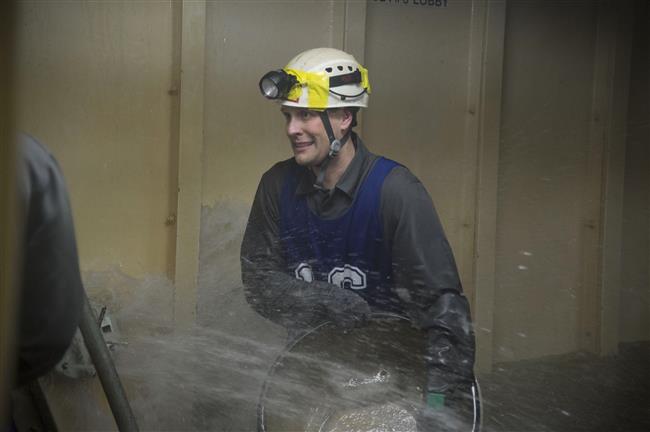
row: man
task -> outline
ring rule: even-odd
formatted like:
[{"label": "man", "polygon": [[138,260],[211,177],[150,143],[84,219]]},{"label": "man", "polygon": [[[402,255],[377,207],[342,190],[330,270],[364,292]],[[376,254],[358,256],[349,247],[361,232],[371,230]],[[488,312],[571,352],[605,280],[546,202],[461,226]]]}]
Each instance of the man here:
[{"label": "man", "polygon": [[329,48],[317,48],[298,54],[284,69],[267,73],[259,83],[265,97],[280,101],[294,157],[276,164],[262,176],[254,201],[241,250],[242,277],[248,301],[261,315],[294,331],[328,320],[345,327],[362,324],[373,311],[392,312],[408,316],[414,324],[426,331],[427,382],[424,397],[430,407],[444,406],[459,388],[465,388],[473,381],[474,339],[468,303],[463,294],[452,253],[429,195],[416,177],[404,166],[371,153],[353,130],[358,109],[367,107],[369,91],[368,72],[349,53]]}]

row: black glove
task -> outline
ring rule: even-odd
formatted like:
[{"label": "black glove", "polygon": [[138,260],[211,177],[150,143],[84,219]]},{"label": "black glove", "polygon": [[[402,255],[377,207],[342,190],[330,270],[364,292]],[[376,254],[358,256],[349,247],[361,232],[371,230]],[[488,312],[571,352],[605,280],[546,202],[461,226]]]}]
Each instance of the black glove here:
[{"label": "black glove", "polygon": [[343,328],[351,328],[361,326],[365,324],[371,312],[369,305],[363,298],[351,291],[325,282],[314,282],[311,284],[317,284],[317,289],[319,293],[319,300],[320,304],[323,309],[324,318]]},{"label": "black glove", "polygon": [[[249,300],[262,315],[288,328],[299,331],[309,329],[326,321],[330,321],[340,327],[349,328],[363,325],[370,314],[370,308],[363,298],[351,291],[323,281],[315,281],[307,283],[293,279],[290,283],[296,283],[288,289],[271,285],[269,289],[257,291]],[[270,293],[274,293],[271,297]]]},{"label": "black glove", "polygon": [[[458,351],[445,336],[438,336],[435,331],[430,330],[428,334],[425,360],[426,366],[426,386],[423,396],[423,404],[417,417],[418,432],[468,431],[472,431],[472,408],[471,385],[473,374],[464,368],[464,363],[459,359]],[[471,374],[469,376],[462,375],[458,372]]]}]

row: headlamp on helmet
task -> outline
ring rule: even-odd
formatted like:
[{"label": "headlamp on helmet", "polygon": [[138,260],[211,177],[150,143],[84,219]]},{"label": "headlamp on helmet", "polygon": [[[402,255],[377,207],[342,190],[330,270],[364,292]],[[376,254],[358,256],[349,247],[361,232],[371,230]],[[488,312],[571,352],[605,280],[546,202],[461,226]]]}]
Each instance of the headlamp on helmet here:
[{"label": "headlamp on helmet", "polygon": [[269,99],[286,99],[292,87],[298,83],[296,76],[288,73],[283,70],[276,70],[266,73],[259,82],[259,87],[262,94]]}]

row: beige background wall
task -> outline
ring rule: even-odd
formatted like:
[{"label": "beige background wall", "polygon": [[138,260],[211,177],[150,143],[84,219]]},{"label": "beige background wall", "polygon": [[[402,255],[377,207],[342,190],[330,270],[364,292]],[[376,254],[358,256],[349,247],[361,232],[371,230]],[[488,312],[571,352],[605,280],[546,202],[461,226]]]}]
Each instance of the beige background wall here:
[{"label": "beige background wall", "polygon": [[283,131],[283,123],[277,105],[261,100],[257,84],[261,75],[273,68],[282,68],[295,53],[310,47],[331,45],[333,3],[312,0],[308,1],[248,2],[208,2],[206,14],[205,95],[205,139],[203,163],[203,187],[202,202],[207,205],[226,200],[251,201],[261,175],[273,162],[291,157],[291,153]]},{"label": "beige background wall", "polygon": [[[608,173],[608,142],[599,131],[593,109],[613,106],[613,100],[597,98],[611,88],[615,71],[624,70],[630,59],[623,53],[610,56],[605,48],[624,32],[603,3],[448,1],[445,7],[375,1],[65,2],[22,2],[19,14],[19,124],[49,145],[62,164],[71,189],[84,273],[117,270],[133,278],[177,278],[172,301],[191,320],[240,335],[283,340],[282,330],[270,327],[244,303],[239,278],[238,249],[259,176],[276,161],[290,156],[277,107],[258,96],[257,81],[266,70],[283,66],[292,55],[311,46],[333,46],[350,50],[369,67],[373,93],[359,130],[372,149],[403,162],[421,178],[433,197],[455,252],[476,321],[481,357],[486,364],[572,351],[584,346],[579,336],[586,327],[598,339],[602,324],[599,319],[582,319],[601,306],[603,257],[597,248],[609,219],[600,213],[601,190]],[[620,324],[605,324],[625,341],[647,336],[622,314]],[[643,204],[644,186],[626,196],[627,216]],[[636,255],[635,272],[648,263],[647,247],[625,243]],[[627,175],[626,192],[643,183],[641,165]],[[631,102],[630,112],[642,117],[642,102]],[[635,219],[634,225],[647,230],[647,219]],[[184,200],[186,190],[196,194],[197,199]],[[647,64],[633,69],[642,77]],[[623,307],[634,301],[622,294]],[[648,285],[643,276],[632,284]],[[134,284],[155,291],[154,285]],[[639,318],[649,313],[639,308]]]},{"label": "beige background wall", "polygon": [[507,9],[503,96],[499,174],[497,241],[497,271],[495,305],[495,359],[502,361],[571,351],[577,347],[578,289],[580,278],[582,199],[589,147],[596,30],[596,3],[582,3],[558,8],[558,3],[538,2],[510,2]]},{"label": "beige background wall", "polygon": [[650,101],[649,70],[650,48],[647,30],[650,26],[647,2],[638,1],[634,24],[637,29],[646,28],[645,34],[639,30],[633,39],[630,84],[630,94],[627,127],[628,127],[625,177],[623,251],[623,279],[621,289],[621,301],[620,334],[621,341],[637,341],[650,339],[650,179]]},{"label": "beige background wall", "polygon": [[169,215],[175,212],[174,143],[170,134],[172,99],[168,93],[172,83],[172,2],[19,2],[17,53],[17,119],[19,128],[44,141],[52,150],[62,166],[69,185],[78,236],[81,263],[84,270],[103,270],[116,267],[133,276],[148,274],[172,274],[174,227],[165,224]]},{"label": "beige background wall", "polygon": [[[73,203],[84,281],[96,301],[109,305],[131,346],[115,355],[145,428],[252,428],[253,404],[266,367],[284,343],[285,332],[254,314],[244,301],[239,274],[239,247],[258,179],[274,162],[291,156],[278,107],[258,95],[257,83],[263,72],[283,66],[297,52],[317,45],[348,49],[368,67],[373,88],[369,109],[362,115],[359,131],[372,150],[403,162],[421,179],[433,197],[456,256],[475,320],[481,370],[495,363],[587,349],[605,354],[620,342],[650,339],[649,273],[648,92],[647,32],[637,38],[631,50],[631,16],[644,16],[642,0],[633,14],[630,2],[576,2],[450,0],[434,5],[380,1],[232,1],[21,2],[18,13],[17,112],[19,127],[47,143],[63,166]],[[77,399],[59,399],[68,417],[83,427],[101,428],[110,423],[104,408],[83,416],[76,415]],[[94,407],[104,406],[96,380],[73,392]],[[180,390],[174,377],[181,373],[187,386]],[[182,393],[183,406],[174,405],[178,391]]]},{"label": "beige background wall", "polygon": [[[173,2],[96,2],[28,1],[19,3],[17,12],[16,111],[18,127],[48,145],[62,166],[70,192],[84,284],[92,301],[107,307],[124,345],[113,353],[141,425],[150,428],[159,426],[146,420],[153,407],[145,403],[157,380],[150,375],[143,377],[144,361],[153,351],[142,347],[135,339],[152,333],[152,329],[169,325],[173,292],[167,278],[173,275],[175,226],[166,224],[168,217],[176,213],[176,138],[172,135],[174,95],[168,93],[173,86]],[[44,380],[60,430],[108,430],[114,424],[97,378],[74,380],[53,374]],[[126,346],[139,355],[141,367],[130,369]],[[155,421],[166,420],[162,414]]]}]

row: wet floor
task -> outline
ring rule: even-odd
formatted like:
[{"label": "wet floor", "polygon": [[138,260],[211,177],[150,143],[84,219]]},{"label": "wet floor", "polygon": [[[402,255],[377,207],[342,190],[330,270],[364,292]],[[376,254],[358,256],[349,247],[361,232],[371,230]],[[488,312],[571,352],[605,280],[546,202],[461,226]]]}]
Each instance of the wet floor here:
[{"label": "wet floor", "polygon": [[[278,343],[262,343],[206,329],[190,334],[159,334],[144,338],[126,338],[130,344],[119,347],[115,354],[132,405],[142,430],[225,431],[239,432],[255,430],[258,398],[269,367],[283,346]],[[591,354],[578,353],[495,365],[493,372],[479,376],[483,395],[483,432],[497,432],[558,431],[623,432],[650,431],[650,342],[621,345],[619,354],[602,358]],[[116,430],[97,379],[74,380],[52,374],[43,381],[61,430]]]},{"label": "wet floor", "polygon": [[508,431],[536,431],[645,432],[650,431],[650,342],[621,344],[619,354],[600,358],[591,354],[578,353],[533,360],[496,365],[492,373],[481,378],[484,405],[484,415],[483,432]]}]

